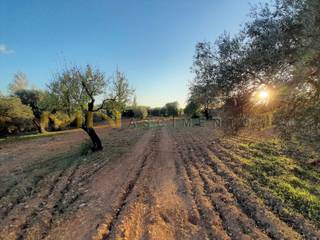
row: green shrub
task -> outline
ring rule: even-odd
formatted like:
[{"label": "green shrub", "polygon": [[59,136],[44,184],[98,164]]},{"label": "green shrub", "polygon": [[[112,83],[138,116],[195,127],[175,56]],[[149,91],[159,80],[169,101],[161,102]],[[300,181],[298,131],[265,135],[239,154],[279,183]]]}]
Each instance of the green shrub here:
[{"label": "green shrub", "polygon": [[138,107],[135,107],[132,109],[134,114],[135,119],[136,118],[143,119],[147,118],[148,114],[148,109],[146,107],[140,106],[136,106]]},{"label": "green shrub", "polygon": [[33,125],[32,121],[34,117],[32,110],[30,107],[22,104],[20,99],[16,97],[0,97],[0,132],[9,134],[19,132],[28,131],[33,129]]},{"label": "green shrub", "polygon": [[184,110],[184,113],[188,116],[194,118],[200,118],[201,116],[201,110],[200,105],[193,101],[190,101],[187,105]]},{"label": "green shrub", "polygon": [[166,110],[166,114],[169,116],[178,116],[179,112],[179,106],[178,102],[169,102],[171,103],[167,103],[165,106]]}]

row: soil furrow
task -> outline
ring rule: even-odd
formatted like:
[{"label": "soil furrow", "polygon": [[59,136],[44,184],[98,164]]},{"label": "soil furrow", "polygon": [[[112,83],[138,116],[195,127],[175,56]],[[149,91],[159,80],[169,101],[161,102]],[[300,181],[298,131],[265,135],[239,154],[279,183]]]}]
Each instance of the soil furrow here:
[{"label": "soil furrow", "polygon": [[55,201],[55,204],[50,206],[51,208],[48,219],[44,220],[46,221],[40,221],[46,223],[41,229],[41,239],[44,239],[47,235],[53,223],[54,217],[55,219],[58,215],[62,215],[64,212],[63,202],[65,198],[66,192],[67,194],[72,186],[74,177],[80,165],[80,161],[72,168],[71,173],[67,178],[66,183],[62,184],[65,186],[59,192],[57,201]]},{"label": "soil furrow", "polygon": [[[79,165],[80,164],[76,164],[70,169],[65,168],[65,169],[61,171],[57,178],[54,179],[47,193],[42,197],[41,201],[30,215],[27,217],[25,222],[21,225],[19,233],[17,239],[29,239],[34,237],[32,236],[39,236],[39,238],[45,238],[45,237],[53,222],[53,218],[55,217],[63,211],[61,206],[64,199],[66,193],[68,192],[74,176]],[[58,209],[61,208],[61,210]]]},{"label": "soil furrow", "polygon": [[210,168],[204,167],[206,165],[205,160],[206,156],[202,153],[202,149],[197,148],[194,144],[188,143],[188,154],[189,158],[194,162],[190,163],[193,164],[197,172],[197,176],[201,179],[203,184],[205,193],[212,203],[217,212],[219,212],[226,230],[228,231],[230,236],[234,239],[240,239],[243,237],[249,237],[256,239],[268,239],[268,237],[256,227],[255,222],[243,212],[241,208],[240,209],[232,195],[228,191],[225,187],[226,185],[221,178],[212,172]]},{"label": "soil furrow", "polygon": [[133,179],[129,182],[124,191],[120,199],[119,204],[116,208],[110,221],[106,228],[105,232],[102,236],[102,239],[105,240],[110,239],[110,237],[121,213],[125,207],[127,203],[127,201],[135,186],[144,169],[146,165],[147,160],[150,158],[153,153],[154,149],[154,145],[158,142],[157,139],[160,131],[156,131],[153,139],[152,139],[150,148],[145,155],[137,172]]},{"label": "soil furrow", "polygon": [[254,239],[269,239],[266,234],[261,231],[257,228],[255,223],[252,218],[247,217],[246,212],[243,212],[241,206],[237,206],[235,202],[234,197],[224,188],[224,184],[219,177],[211,172],[203,170],[200,166],[197,166],[199,173],[199,175],[202,180],[203,181],[206,195],[210,198],[215,207],[220,213],[224,221],[224,222],[228,222],[228,225],[231,226],[232,231],[230,230],[233,239],[240,239],[249,236]]},{"label": "soil furrow", "polygon": [[[270,236],[277,239],[298,239],[300,238],[291,228],[287,226],[271,213],[266,206],[262,203],[260,199],[255,196],[238,177],[234,176],[227,170],[225,170],[225,166],[221,165],[223,163],[221,162],[217,164],[218,159],[214,159],[214,163],[208,163],[215,171],[218,174],[222,177],[227,181],[229,191],[231,191],[237,199],[239,204],[241,205],[244,211],[256,221],[257,225],[261,227]],[[213,160],[215,157],[212,154]]]},{"label": "soil furrow", "polygon": [[140,168],[137,173],[133,180],[130,181],[123,194],[123,195],[120,200],[121,204],[117,207],[115,212],[111,220],[106,232],[107,232],[102,238],[103,240],[107,240],[112,232],[118,220],[119,216],[126,205],[127,204],[127,200],[133,189],[145,166],[146,166],[146,162],[148,158],[151,155],[146,155],[148,156],[145,156],[140,167]]},{"label": "soil furrow", "polygon": [[39,195],[28,201],[27,203],[31,202],[34,200],[37,202],[35,207],[25,218],[23,223],[19,226],[19,230],[17,232],[17,238],[15,239],[23,239],[26,234],[28,228],[31,227],[32,223],[37,217],[44,206],[49,197],[52,193],[58,182],[65,172],[65,170],[61,170],[59,174],[55,176],[49,188],[45,191],[43,196]]},{"label": "soil furrow", "polygon": [[243,182],[242,180],[231,171],[226,166],[218,157],[224,157],[220,155],[215,156],[216,152],[210,152],[210,150],[205,147],[207,144],[196,138],[190,136],[193,140],[193,144],[198,146],[204,154],[208,154],[206,159],[209,160],[205,162],[215,171],[215,173],[225,179],[227,189],[233,193],[242,209],[247,215],[255,220],[256,224],[260,227],[270,236],[277,239],[298,239],[299,237],[296,232],[287,226],[271,213],[261,201],[261,200],[254,195]]},{"label": "soil furrow", "polygon": [[[221,217],[208,200],[208,199],[203,196],[204,189],[199,180],[194,174],[191,168],[190,163],[188,160],[189,156],[186,153],[186,149],[184,144],[180,142],[181,146],[184,146],[179,151],[180,155],[183,160],[183,164],[187,174],[188,180],[191,184],[192,192],[193,197],[197,206],[200,216],[200,220],[205,227],[209,239],[230,239],[226,233],[228,232],[226,228],[224,228],[221,219]],[[177,141],[181,141],[179,138]]]},{"label": "soil furrow", "polygon": [[[34,189],[38,188],[38,185],[40,185],[40,182],[44,179],[44,175],[38,175],[36,176],[31,176],[31,182],[28,186],[24,186],[24,184],[22,180],[20,183],[20,186],[23,186],[22,188],[23,189],[18,192],[16,197],[10,201],[10,203],[5,206],[1,209],[1,220],[4,220],[10,213],[14,208],[15,206],[24,202],[30,197],[33,196],[36,192]],[[16,191],[17,193],[17,188],[11,188],[9,192],[6,197],[9,197],[12,191]],[[19,184],[18,185],[15,186],[19,186]],[[14,192],[13,195],[15,195]]]},{"label": "soil furrow", "polygon": [[[209,161],[207,155],[203,154],[203,149],[197,149],[195,145],[194,151],[199,156],[195,159],[202,159],[202,161],[195,161],[194,164],[199,173],[200,178],[201,178],[204,184],[206,193],[212,201],[218,211],[225,212],[222,214],[224,221],[231,225],[236,226],[236,231],[233,231],[232,235],[235,236],[241,235],[236,232],[243,232],[243,234],[248,234],[255,239],[267,239],[267,236],[261,231],[257,227],[256,223],[252,217],[251,212],[245,211],[242,205],[238,203],[238,199],[233,194],[230,190],[228,185],[221,176],[217,175],[207,163]],[[272,235],[269,237],[273,237]]]},{"label": "soil furrow", "polygon": [[[282,201],[273,195],[268,188],[262,186],[257,182],[256,178],[248,173],[244,173],[241,169],[236,166],[239,166],[233,163],[238,162],[240,165],[241,163],[235,159],[235,153],[231,154],[231,151],[227,151],[221,146],[219,146],[220,152],[216,150],[215,154],[222,156],[224,153],[226,157],[224,162],[238,175],[244,178],[249,180],[248,182],[254,192],[262,198],[264,203],[271,208],[272,211],[279,216],[279,218],[294,228],[295,230],[308,239],[315,239],[320,238],[320,233],[314,225],[304,218],[299,214],[287,211],[283,206]],[[233,164],[230,164],[228,159],[232,159]]]},{"label": "soil furrow", "polygon": [[11,190],[12,189],[18,184],[18,181],[16,180],[14,181],[13,182],[13,183],[8,186],[4,189],[1,190],[0,197],[0,201],[1,201],[3,197],[7,196]]},{"label": "soil furrow", "polygon": [[[176,163],[176,169],[179,169],[176,175],[180,177],[182,188],[180,191],[183,193],[183,198],[187,200],[192,207],[188,215],[188,221],[192,224],[198,226],[205,226],[205,235],[201,238],[205,239],[209,235],[214,235],[209,232],[213,231],[218,232],[219,224],[221,227],[220,231],[222,236],[223,237],[219,238],[217,233],[216,235],[216,239],[226,239],[230,239],[223,229],[220,223],[219,217],[213,212],[208,212],[207,216],[209,220],[207,221],[213,223],[210,227],[201,217],[201,215],[204,212],[201,207],[199,201],[196,201],[195,197],[194,188],[191,186],[192,182],[189,177],[183,162],[179,162],[180,163]],[[182,152],[179,152],[180,158],[183,161],[181,156]],[[211,230],[211,228],[216,228],[215,230]],[[202,203],[202,205],[204,204],[206,203]]]}]

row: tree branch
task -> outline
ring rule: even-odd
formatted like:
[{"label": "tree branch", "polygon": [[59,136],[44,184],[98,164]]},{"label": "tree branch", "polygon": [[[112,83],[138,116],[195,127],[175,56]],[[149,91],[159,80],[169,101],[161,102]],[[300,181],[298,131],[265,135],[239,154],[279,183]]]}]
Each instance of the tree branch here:
[{"label": "tree branch", "polygon": [[245,73],[249,74],[253,77],[256,78],[262,83],[265,81],[262,79],[254,73],[248,70],[245,70]]},{"label": "tree branch", "polygon": [[86,85],[84,80],[80,74],[79,75],[81,79],[81,83],[87,94],[91,99],[93,102],[95,100],[92,94],[87,87],[87,85]]},{"label": "tree branch", "polygon": [[104,99],[101,105],[99,105],[101,106],[96,109],[92,111],[95,112],[96,112],[100,110],[104,107],[104,104],[108,101],[115,101],[115,98],[111,98],[113,99]]}]

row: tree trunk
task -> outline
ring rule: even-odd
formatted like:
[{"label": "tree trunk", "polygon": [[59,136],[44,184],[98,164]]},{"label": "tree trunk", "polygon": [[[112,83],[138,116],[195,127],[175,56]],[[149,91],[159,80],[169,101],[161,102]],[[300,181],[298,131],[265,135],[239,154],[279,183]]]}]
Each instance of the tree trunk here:
[{"label": "tree trunk", "polygon": [[204,112],[206,120],[209,120],[209,109],[207,108],[206,107]]},{"label": "tree trunk", "polygon": [[84,131],[88,134],[93,144],[92,151],[98,151],[103,149],[102,144],[100,139],[96,133],[94,129],[95,128],[91,128],[83,127]]},{"label": "tree trunk", "polygon": [[44,133],[45,131],[44,127],[43,129],[38,118],[34,118],[32,122],[33,122],[34,125],[37,129],[39,133]]},{"label": "tree trunk", "polygon": [[93,112],[94,100],[93,100],[89,103],[88,104],[88,111],[86,112],[85,121],[85,122],[82,128],[89,136],[93,144],[92,151],[98,151],[103,149],[102,144],[100,139],[96,133],[93,127]]}]

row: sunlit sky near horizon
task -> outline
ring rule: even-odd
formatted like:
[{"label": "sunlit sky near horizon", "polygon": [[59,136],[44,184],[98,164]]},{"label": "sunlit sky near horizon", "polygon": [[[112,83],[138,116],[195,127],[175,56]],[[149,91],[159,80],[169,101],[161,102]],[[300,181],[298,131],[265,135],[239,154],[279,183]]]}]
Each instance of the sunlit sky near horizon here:
[{"label": "sunlit sky near horizon", "polygon": [[270,2],[266,0],[144,0],[137,1],[123,0],[54,0],[45,1],[41,0],[20,1],[16,0],[0,0],[0,91],[5,94],[15,72],[22,71],[27,75],[31,85],[38,88],[45,88],[46,84],[52,79],[53,74],[60,70],[65,63],[80,65],[91,64],[101,69],[107,76],[111,76],[117,67],[126,74],[132,87],[136,89],[137,100],[139,105],[153,106],[163,106],[166,102],[177,101],[183,106],[187,100],[189,83],[193,76],[190,72],[195,45],[199,41],[213,41],[225,31],[235,34],[240,30],[240,25],[248,19],[248,14],[251,6],[261,2]]}]

